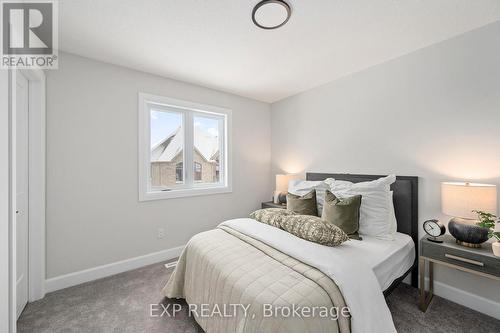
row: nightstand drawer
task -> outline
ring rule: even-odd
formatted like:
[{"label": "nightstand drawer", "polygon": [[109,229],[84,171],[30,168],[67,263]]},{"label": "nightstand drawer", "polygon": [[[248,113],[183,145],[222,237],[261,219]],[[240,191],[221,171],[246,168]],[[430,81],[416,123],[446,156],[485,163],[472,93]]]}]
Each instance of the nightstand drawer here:
[{"label": "nightstand drawer", "polygon": [[458,249],[436,243],[427,242],[422,248],[422,256],[465,268],[484,273],[500,277],[500,260],[490,256],[485,256],[480,252],[474,253],[475,250],[466,248]]}]

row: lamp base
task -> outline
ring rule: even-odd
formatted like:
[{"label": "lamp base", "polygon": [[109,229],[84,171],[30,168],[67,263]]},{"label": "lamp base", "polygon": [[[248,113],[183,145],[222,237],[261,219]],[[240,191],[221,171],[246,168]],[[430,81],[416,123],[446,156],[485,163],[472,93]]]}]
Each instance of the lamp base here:
[{"label": "lamp base", "polygon": [[273,203],[276,204],[286,204],[286,200],[287,192],[281,192],[275,191],[273,197]]},{"label": "lamp base", "polygon": [[477,220],[456,218],[452,218],[448,224],[448,230],[452,236],[456,239],[456,243],[462,246],[473,248],[477,248],[481,247],[481,243],[483,243],[488,240],[488,229],[476,225]]},{"label": "lamp base", "polygon": [[276,191],[275,191],[273,195],[273,203],[275,204],[279,204],[280,202],[279,203],[279,198],[280,192]]}]

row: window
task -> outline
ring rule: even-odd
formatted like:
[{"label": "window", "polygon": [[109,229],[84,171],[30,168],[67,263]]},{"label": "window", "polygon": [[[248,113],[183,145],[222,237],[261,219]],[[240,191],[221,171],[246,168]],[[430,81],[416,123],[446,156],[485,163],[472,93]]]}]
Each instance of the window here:
[{"label": "window", "polygon": [[231,191],[230,176],[229,141],[228,133],[231,121],[231,111],[226,109],[140,93],[139,98],[139,197],[141,201],[195,195],[227,192]]},{"label": "window", "polygon": [[183,181],[183,162],[180,162],[176,164],[176,183],[182,183]]},{"label": "window", "polygon": [[[202,164],[197,162],[195,162],[195,164],[194,177],[195,181],[202,181]],[[210,179],[211,180],[214,178]]]}]

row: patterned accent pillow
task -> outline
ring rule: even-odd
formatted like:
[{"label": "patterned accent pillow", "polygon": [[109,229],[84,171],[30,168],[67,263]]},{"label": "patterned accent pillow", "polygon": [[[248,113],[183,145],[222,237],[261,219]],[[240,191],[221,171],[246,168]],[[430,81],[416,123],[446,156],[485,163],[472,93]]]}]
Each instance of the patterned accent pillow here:
[{"label": "patterned accent pillow", "polygon": [[289,216],[296,215],[296,213],[285,209],[277,208],[269,208],[265,209],[260,209],[251,213],[249,217],[263,223],[279,228],[281,228],[281,222],[284,217]]},{"label": "patterned accent pillow", "polygon": [[348,235],[334,224],[325,222],[320,218],[316,216],[306,215],[296,215],[292,216],[287,216],[282,219],[281,224],[282,229],[300,238],[323,245],[330,246],[337,246],[350,239]]}]

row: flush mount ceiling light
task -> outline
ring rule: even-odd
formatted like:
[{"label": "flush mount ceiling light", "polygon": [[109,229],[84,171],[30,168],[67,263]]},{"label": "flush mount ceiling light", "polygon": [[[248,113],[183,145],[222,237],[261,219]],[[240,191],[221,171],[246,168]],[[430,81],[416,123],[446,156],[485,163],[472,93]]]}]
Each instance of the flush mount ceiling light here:
[{"label": "flush mount ceiling light", "polygon": [[284,25],[289,19],[291,15],[291,9],[289,5],[284,1],[280,0],[265,0],[258,3],[254,8],[252,12],[252,19],[255,25],[263,29],[275,29],[280,27]]}]

